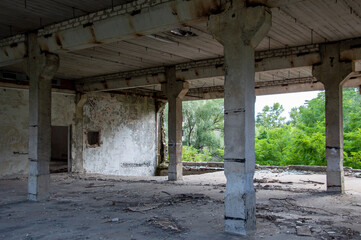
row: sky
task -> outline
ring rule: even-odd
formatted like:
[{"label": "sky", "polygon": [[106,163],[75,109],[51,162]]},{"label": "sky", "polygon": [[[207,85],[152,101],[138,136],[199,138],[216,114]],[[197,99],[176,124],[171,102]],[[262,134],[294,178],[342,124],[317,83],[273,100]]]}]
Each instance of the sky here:
[{"label": "sky", "polygon": [[263,107],[267,105],[270,106],[277,102],[281,104],[284,108],[285,110],[282,116],[286,117],[286,120],[289,120],[289,113],[293,107],[298,107],[304,104],[306,100],[310,100],[318,96],[316,95],[321,91],[310,91],[306,92],[292,93],[278,94],[259,96],[256,97],[255,112],[256,116],[258,114],[257,113],[262,111]]}]

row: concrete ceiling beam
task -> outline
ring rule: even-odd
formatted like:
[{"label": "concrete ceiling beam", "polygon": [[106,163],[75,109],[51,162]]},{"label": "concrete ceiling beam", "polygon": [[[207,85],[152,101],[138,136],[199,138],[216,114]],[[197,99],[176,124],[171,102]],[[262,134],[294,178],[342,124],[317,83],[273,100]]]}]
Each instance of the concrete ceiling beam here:
[{"label": "concrete ceiling beam", "polygon": [[361,60],[361,38],[356,38],[358,39],[353,39],[342,41],[340,45],[340,60],[343,61],[354,61]]},{"label": "concrete ceiling beam", "polygon": [[[163,3],[159,0],[151,6],[141,8],[142,4],[136,8],[124,10],[115,8],[101,11],[52,25],[38,31],[38,40],[39,46],[42,51],[55,53],[62,52],[66,52],[88,48],[104,44],[162,32],[197,22],[207,21],[209,15],[222,12],[224,5],[221,0],[210,1],[208,0],[194,0],[190,1],[176,0]],[[16,38],[11,38],[0,40],[0,66],[4,66],[20,60],[26,57],[25,35],[20,35],[20,39]]]},{"label": "concrete ceiling beam", "polygon": [[[77,81],[77,91],[84,92],[91,92],[117,90],[141,87],[147,87],[160,84],[166,82],[164,71],[164,67],[137,71],[120,74],[113,74],[91,78],[85,78]],[[255,66],[256,72],[260,72],[273,70],[295,68],[309,66],[320,63],[321,59],[319,53],[316,51],[319,49],[312,44],[312,48],[308,46],[302,46],[293,48],[272,50],[268,51],[256,52],[256,61]],[[225,72],[224,65],[224,60],[222,56],[221,58],[203,60],[194,62],[184,63],[176,65],[176,75],[178,80],[183,81],[189,81],[224,76]]]},{"label": "concrete ceiling beam", "polygon": [[25,42],[21,42],[17,43],[13,43],[6,45],[2,46],[0,43],[0,67],[15,64],[22,61],[26,56],[27,54],[27,48]]}]

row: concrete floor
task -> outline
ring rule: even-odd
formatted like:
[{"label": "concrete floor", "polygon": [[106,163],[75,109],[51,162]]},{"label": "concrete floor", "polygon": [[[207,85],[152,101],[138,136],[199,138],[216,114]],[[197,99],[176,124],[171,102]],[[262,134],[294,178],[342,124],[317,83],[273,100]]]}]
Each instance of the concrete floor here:
[{"label": "concrete floor", "polygon": [[223,199],[225,188],[225,180],[223,172],[189,176],[185,176],[183,182],[177,183],[167,182],[165,177],[124,177],[69,174],[63,173],[51,175],[51,199],[45,202],[26,202],[27,179],[0,180],[0,239],[125,239],[129,240],[158,239],[273,239],[361,239],[361,178],[346,177],[346,195],[331,195],[324,192],[325,175],[291,171],[286,172],[263,170],[256,173],[255,182],[257,193],[257,233],[252,237],[246,238],[223,233]]}]

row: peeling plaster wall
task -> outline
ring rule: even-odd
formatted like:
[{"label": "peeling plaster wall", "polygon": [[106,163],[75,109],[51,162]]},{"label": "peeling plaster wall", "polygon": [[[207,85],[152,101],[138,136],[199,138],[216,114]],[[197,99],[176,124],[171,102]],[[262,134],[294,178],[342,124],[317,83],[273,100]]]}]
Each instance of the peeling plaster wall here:
[{"label": "peeling plaster wall", "polygon": [[[28,90],[4,89],[0,87],[0,169],[0,178],[26,175],[28,171],[28,132],[29,110],[28,98],[29,98]],[[75,95],[52,94],[52,125],[65,126],[73,124],[75,109]]]},{"label": "peeling plaster wall", "polygon": [[154,99],[142,97],[138,97],[100,93],[88,95],[88,100],[84,107],[84,116],[83,120],[84,132],[91,131],[100,131],[100,146],[89,146],[85,136],[85,146],[83,152],[84,166],[84,170],[89,173],[97,173],[115,175],[140,176],[150,176],[155,174],[156,162],[156,116]]}]

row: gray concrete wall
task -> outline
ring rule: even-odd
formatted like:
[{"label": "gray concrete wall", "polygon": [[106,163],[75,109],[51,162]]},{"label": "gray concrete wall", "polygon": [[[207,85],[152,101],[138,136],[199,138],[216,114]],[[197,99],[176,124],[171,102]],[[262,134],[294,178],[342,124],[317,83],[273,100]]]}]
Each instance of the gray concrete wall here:
[{"label": "gray concrete wall", "polygon": [[156,118],[155,103],[153,99],[142,97],[138,97],[100,93],[88,94],[88,100],[84,106],[83,124],[84,132],[93,131],[99,131],[100,135],[100,145],[88,146],[86,134],[84,137],[85,143],[83,152],[84,166],[85,172],[115,175],[148,176],[155,174],[156,162]]},{"label": "gray concrete wall", "polygon": [[[21,90],[0,88],[0,169],[0,178],[8,177],[23,176],[27,174],[28,170],[28,134],[29,108],[28,99],[29,97],[28,90]],[[52,98],[52,125],[61,126],[65,126],[73,124],[75,108],[75,95],[66,95],[57,93],[53,93]]]}]

